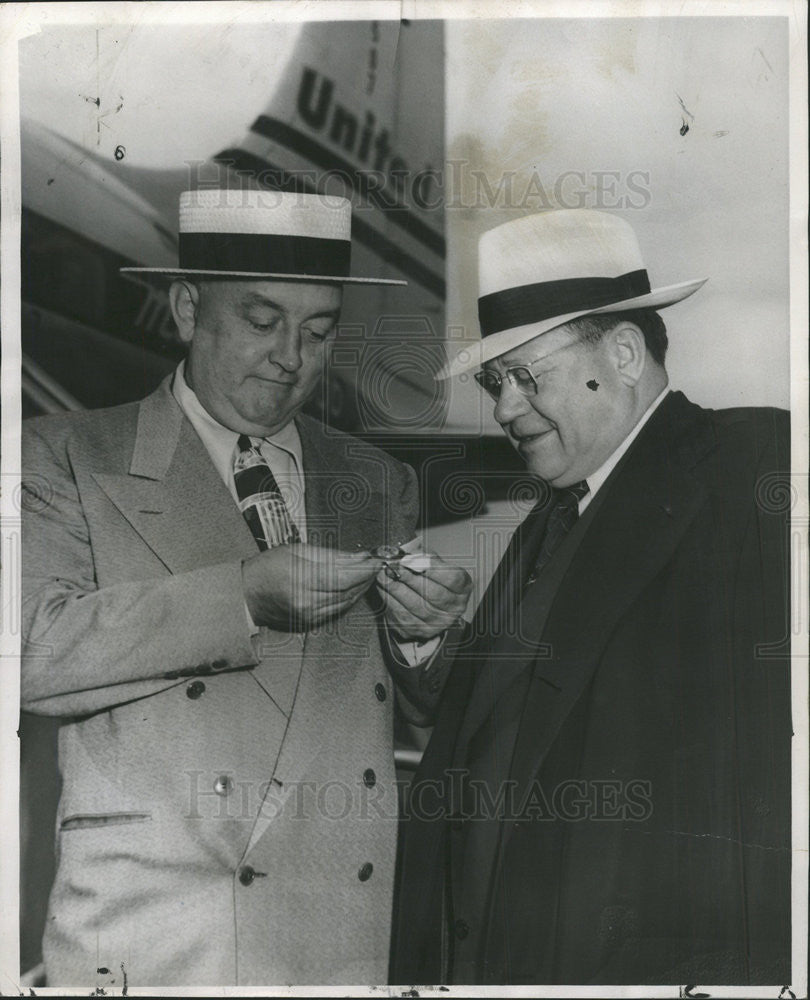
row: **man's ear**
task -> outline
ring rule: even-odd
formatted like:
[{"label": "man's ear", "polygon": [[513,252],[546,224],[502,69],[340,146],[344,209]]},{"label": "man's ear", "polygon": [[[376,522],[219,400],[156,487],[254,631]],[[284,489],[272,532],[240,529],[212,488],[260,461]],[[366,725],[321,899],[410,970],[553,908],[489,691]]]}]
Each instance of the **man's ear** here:
[{"label": "man's ear", "polygon": [[631,387],[637,384],[644,370],[647,351],[643,332],[632,322],[622,322],[610,332],[614,365],[619,379],[626,385]]},{"label": "man's ear", "polygon": [[169,302],[173,318],[178,330],[180,338],[185,344],[190,344],[194,334],[199,307],[200,295],[199,288],[191,282],[180,280],[174,280],[171,285],[169,291]]}]

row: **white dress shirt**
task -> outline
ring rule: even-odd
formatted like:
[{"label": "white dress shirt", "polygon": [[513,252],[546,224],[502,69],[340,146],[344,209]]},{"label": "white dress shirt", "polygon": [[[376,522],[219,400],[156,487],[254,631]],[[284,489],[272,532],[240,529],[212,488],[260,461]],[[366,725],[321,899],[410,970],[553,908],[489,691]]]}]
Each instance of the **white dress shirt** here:
[{"label": "white dress shirt", "polygon": [[578,513],[581,515],[640,432],[643,427],[669,392],[668,384],[653,401],[630,432],[615,451],[610,456],[593,474],[586,477],[585,481],[590,490],[580,500],[578,504]]}]

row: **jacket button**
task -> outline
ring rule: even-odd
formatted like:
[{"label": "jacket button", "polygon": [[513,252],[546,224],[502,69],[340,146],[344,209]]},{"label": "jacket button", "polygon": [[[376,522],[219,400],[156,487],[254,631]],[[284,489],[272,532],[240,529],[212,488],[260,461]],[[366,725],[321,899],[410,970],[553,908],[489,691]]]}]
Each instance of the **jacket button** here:
[{"label": "jacket button", "polygon": [[375,686],[374,690],[377,700],[381,702],[385,701],[387,697],[387,692],[385,686],[381,683],[378,682]]},{"label": "jacket button", "polygon": [[239,869],[238,877],[241,884],[246,887],[251,885],[255,879],[256,873],[252,866],[246,865]]},{"label": "jacket button", "polygon": [[363,778],[364,785],[369,788],[373,787],[376,783],[376,775],[373,769],[369,768],[364,771]]},{"label": "jacket button", "polygon": [[215,780],[213,788],[216,794],[220,796],[225,796],[229,795],[233,787],[232,779],[227,775],[221,775]]},{"label": "jacket button", "polygon": [[206,686],[204,682],[197,680],[199,681],[194,681],[189,684],[186,689],[186,694],[189,699],[195,700],[199,699],[206,690]]},{"label": "jacket button", "polygon": [[365,882],[370,878],[373,871],[373,863],[367,862],[361,866],[358,872],[358,877],[360,881]]},{"label": "jacket button", "polygon": [[466,921],[460,919],[455,922],[455,934],[458,939],[463,940],[468,937],[470,929]]}]

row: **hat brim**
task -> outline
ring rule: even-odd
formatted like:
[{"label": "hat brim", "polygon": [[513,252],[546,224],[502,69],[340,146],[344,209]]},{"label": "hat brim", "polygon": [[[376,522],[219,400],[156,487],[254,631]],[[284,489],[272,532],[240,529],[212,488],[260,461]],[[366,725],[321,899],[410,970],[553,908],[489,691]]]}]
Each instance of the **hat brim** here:
[{"label": "hat brim", "polygon": [[330,283],[390,286],[407,286],[407,280],[344,276],[338,276],[282,273],[278,272],[262,272],[207,270],[173,268],[128,266],[119,268],[121,273],[126,273],[174,277],[190,276],[234,278],[248,278],[281,280],[324,284]]},{"label": "hat brim", "polygon": [[709,278],[704,278],[662,287],[640,296],[592,309],[587,309],[549,318],[540,322],[515,327],[492,334],[482,340],[458,350],[456,357],[450,359],[434,377],[436,381],[442,381],[479,367],[485,363],[551,330],[584,316],[617,312],[645,308],[663,308],[683,300],[696,292]]}]

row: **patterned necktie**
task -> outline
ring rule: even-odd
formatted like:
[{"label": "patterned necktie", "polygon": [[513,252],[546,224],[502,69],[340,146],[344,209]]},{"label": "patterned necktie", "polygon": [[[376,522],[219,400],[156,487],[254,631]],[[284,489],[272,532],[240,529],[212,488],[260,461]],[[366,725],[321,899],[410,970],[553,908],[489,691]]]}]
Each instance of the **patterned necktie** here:
[{"label": "patterned necktie", "polygon": [[301,540],[297,527],[292,520],[280,489],[272,472],[259,450],[251,441],[248,435],[239,435],[234,465],[234,479],[240,508],[261,550]]},{"label": "patterned necktie", "polygon": [[540,550],[532,572],[526,581],[526,587],[535,582],[555,551],[578,519],[578,503],[589,491],[588,484],[584,480],[555,491],[555,502],[549,514]]}]

